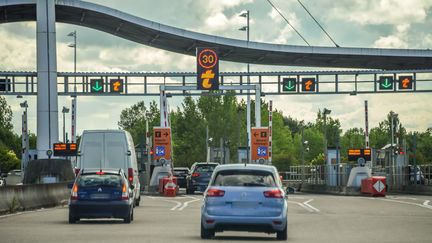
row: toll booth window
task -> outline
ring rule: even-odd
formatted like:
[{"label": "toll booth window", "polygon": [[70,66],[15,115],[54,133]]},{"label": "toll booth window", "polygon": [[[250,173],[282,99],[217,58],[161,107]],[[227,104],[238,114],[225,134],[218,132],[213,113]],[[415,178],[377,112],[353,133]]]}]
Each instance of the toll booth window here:
[{"label": "toll booth window", "polygon": [[276,185],[275,181],[271,173],[267,172],[259,171],[252,171],[232,170],[227,171],[222,171],[217,174],[214,181],[213,186],[247,186],[270,187],[275,187]]}]

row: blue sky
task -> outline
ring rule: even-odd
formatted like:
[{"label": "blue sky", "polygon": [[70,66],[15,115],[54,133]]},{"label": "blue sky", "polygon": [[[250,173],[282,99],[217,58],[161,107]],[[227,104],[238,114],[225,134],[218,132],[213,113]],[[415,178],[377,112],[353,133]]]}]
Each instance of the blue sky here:
[{"label": "blue sky", "polygon": [[[344,0],[340,1],[324,0],[301,0],[332,36],[339,45],[345,47],[368,47],[422,49],[432,48],[432,35],[430,28],[432,17],[432,0]],[[245,19],[237,16],[244,10],[251,10],[251,41],[299,45],[306,45],[271,7],[266,0],[160,0],[156,1],[146,0],[103,1],[99,0],[92,2],[105,5],[143,18],[164,24],[199,32],[231,38],[244,39],[246,34],[237,30],[245,24]],[[73,50],[66,45],[72,40],[66,35],[75,29],[78,33],[78,71],[195,71],[195,57],[185,56],[145,46],[101,32],[83,27],[64,24],[56,24],[57,40],[58,71],[73,71]],[[343,130],[364,126],[363,107],[364,100],[369,100],[370,127],[377,126],[391,109],[398,113],[402,123],[410,130],[424,130],[432,125],[432,94],[381,94],[377,95],[274,96],[265,98],[274,100],[274,106],[285,114],[301,120],[314,121],[318,110],[326,107],[332,110],[332,117],[340,119]],[[36,30],[34,21],[25,23],[12,23],[0,25],[0,38],[3,42],[0,46],[0,70],[29,71],[36,71]],[[78,97],[78,133],[84,129],[107,128],[117,128],[120,111],[141,100],[149,102],[154,98],[136,97],[118,98]],[[296,0],[271,0],[311,44],[318,46],[333,46],[330,41],[301,7]],[[20,131],[20,112],[19,101],[14,97],[6,97],[14,112],[14,127],[16,132]],[[29,122],[31,132],[36,130],[36,98],[25,97],[29,102]],[[224,62],[220,63],[220,71],[246,71],[246,64]],[[276,70],[298,70],[300,67],[282,67],[251,65],[251,71]],[[59,96],[59,107],[70,106],[70,98]],[[172,108],[181,103],[181,98],[173,99]]]}]

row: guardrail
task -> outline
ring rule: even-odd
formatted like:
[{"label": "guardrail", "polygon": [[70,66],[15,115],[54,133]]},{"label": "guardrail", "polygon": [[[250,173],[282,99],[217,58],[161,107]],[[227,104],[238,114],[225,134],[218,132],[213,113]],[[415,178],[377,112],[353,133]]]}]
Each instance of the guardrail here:
[{"label": "guardrail", "polygon": [[67,188],[67,183],[58,183],[54,184],[34,184],[14,186],[8,186],[0,187],[0,214],[9,213],[26,210],[45,207],[50,207],[60,205],[66,203],[70,195],[70,189]]},{"label": "guardrail", "polygon": [[[388,189],[391,192],[399,192],[412,193],[416,192],[423,193],[425,192],[432,193],[432,165],[419,165],[415,166],[374,166],[372,169],[372,174],[386,176]],[[280,172],[284,184],[299,185],[303,183],[305,185],[321,185],[329,187],[346,187],[350,172],[354,165],[346,164],[340,164],[339,166],[335,165],[308,165],[303,167],[301,166],[291,166],[289,170],[290,171]],[[317,189],[322,187],[313,187]]]}]

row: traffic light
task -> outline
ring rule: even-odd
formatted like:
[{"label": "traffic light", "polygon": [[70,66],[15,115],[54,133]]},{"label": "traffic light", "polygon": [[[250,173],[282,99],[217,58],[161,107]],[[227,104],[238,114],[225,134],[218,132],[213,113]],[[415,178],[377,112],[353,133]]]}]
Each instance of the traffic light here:
[{"label": "traffic light", "polygon": [[295,78],[283,78],[282,90],[284,91],[291,92],[296,91],[297,81],[297,79]]},{"label": "traffic light", "polygon": [[110,82],[110,92],[113,93],[122,93],[123,91],[123,80],[121,79],[111,79]]},{"label": "traffic light", "polygon": [[302,91],[305,92],[315,92],[316,81],[315,78],[302,78]]},{"label": "traffic light", "polygon": [[382,90],[393,90],[393,85],[394,81],[393,76],[380,76],[379,79],[379,89]]},{"label": "traffic light", "polygon": [[103,87],[104,85],[103,79],[93,79],[89,80],[91,81],[91,93],[103,93],[104,91]]},{"label": "traffic light", "polygon": [[398,86],[399,90],[412,90],[413,88],[413,77],[411,76],[399,76],[398,81]]}]

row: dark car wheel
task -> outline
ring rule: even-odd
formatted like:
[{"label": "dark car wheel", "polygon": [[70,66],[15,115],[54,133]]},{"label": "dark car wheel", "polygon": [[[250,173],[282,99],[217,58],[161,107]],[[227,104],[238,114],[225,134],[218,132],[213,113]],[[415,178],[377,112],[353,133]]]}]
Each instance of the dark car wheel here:
[{"label": "dark car wheel", "polygon": [[126,222],[127,224],[131,223],[131,222],[133,219],[133,207],[131,207],[130,212],[129,210],[128,216],[123,219],[125,224]]},{"label": "dark car wheel", "polygon": [[68,219],[70,225],[71,224],[75,224],[77,220],[80,220],[78,219],[73,215],[71,214],[73,213],[69,212],[69,221]]},{"label": "dark car wheel", "polygon": [[287,240],[287,223],[284,229],[284,230],[277,232],[277,240]]},{"label": "dark car wheel", "polygon": [[141,197],[140,195],[136,201],[135,199],[135,206],[139,206],[140,204]]},{"label": "dark car wheel", "polygon": [[206,229],[204,228],[202,222],[201,224],[201,238],[204,239],[209,239],[215,236],[215,231],[213,230]]}]

